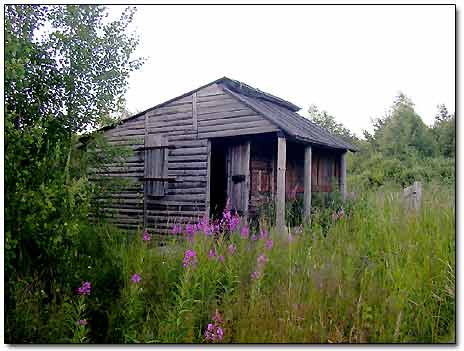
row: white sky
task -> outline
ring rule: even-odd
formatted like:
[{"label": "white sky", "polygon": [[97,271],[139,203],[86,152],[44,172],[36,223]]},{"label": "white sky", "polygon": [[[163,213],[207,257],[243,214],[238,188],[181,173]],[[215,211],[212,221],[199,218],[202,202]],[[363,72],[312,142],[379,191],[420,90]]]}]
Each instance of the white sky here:
[{"label": "white sky", "polygon": [[[416,110],[427,124],[433,124],[437,104],[444,103],[452,113],[455,108],[455,6],[378,6],[138,6],[133,27],[141,38],[138,54],[148,58],[146,64],[130,77],[130,86],[127,97],[129,111],[135,112],[143,110],[224,76],[236,79],[295,103],[303,109],[299,112],[305,116],[310,103],[326,110],[358,135],[365,129],[370,130],[370,118],[383,116],[400,90],[406,93],[416,105]],[[112,14],[120,11],[122,7],[112,7]]]}]

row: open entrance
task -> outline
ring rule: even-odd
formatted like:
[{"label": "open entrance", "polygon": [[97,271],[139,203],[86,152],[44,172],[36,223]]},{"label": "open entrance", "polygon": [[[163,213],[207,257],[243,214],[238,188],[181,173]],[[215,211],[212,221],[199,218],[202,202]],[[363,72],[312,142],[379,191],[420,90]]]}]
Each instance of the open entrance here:
[{"label": "open entrance", "polygon": [[211,152],[210,185],[210,217],[214,219],[220,218],[227,201],[227,167],[226,162],[227,150],[227,146],[224,140],[213,139],[211,142]]}]

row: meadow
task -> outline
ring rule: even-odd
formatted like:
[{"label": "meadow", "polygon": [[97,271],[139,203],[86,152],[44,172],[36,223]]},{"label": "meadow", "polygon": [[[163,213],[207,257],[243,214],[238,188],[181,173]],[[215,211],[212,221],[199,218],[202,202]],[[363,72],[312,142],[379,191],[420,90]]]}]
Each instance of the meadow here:
[{"label": "meadow", "polygon": [[454,188],[428,184],[425,188],[422,209],[418,212],[406,210],[400,200],[391,195],[391,190],[368,192],[347,203],[332,205],[314,212],[311,225],[302,226],[286,233],[277,232],[268,225],[267,217],[262,217],[258,225],[249,226],[226,210],[219,222],[211,223],[204,219],[197,223],[181,224],[173,223],[172,233],[160,247],[154,233],[140,232],[130,235],[109,225],[89,226],[88,245],[76,261],[76,276],[69,279],[75,284],[67,291],[62,291],[53,299],[35,290],[33,282],[16,285],[16,299],[15,318],[10,318],[6,329],[11,342],[173,343],[455,343],[455,219]]}]

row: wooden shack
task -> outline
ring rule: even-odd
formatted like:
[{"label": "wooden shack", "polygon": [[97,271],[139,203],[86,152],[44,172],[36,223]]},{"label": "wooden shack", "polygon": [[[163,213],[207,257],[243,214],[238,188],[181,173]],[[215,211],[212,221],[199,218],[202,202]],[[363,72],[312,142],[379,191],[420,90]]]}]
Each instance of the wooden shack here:
[{"label": "wooden shack", "polygon": [[304,195],[305,217],[310,215],[312,192],[330,192],[335,179],[342,193],[346,193],[346,154],[348,150],[355,151],[352,146],[296,113],[300,108],[289,102],[240,82],[224,77],[130,117],[117,126],[101,129],[105,137],[111,145],[126,145],[132,148],[134,154],[128,158],[124,167],[108,167],[105,175],[131,179],[130,186],[112,195],[113,200],[105,212],[110,220],[121,227],[137,229],[144,228],[155,233],[167,233],[175,222],[188,223],[206,215],[212,216],[221,212],[229,198],[231,207],[244,217],[253,216],[264,201],[275,201],[276,222],[279,227],[284,227],[286,197],[300,193]]}]

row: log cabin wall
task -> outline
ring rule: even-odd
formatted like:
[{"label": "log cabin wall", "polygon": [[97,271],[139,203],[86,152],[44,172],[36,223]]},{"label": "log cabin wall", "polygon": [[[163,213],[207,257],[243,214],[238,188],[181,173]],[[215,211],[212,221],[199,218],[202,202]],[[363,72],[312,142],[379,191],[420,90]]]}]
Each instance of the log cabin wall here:
[{"label": "log cabin wall", "polygon": [[134,151],[133,155],[127,158],[123,167],[119,164],[106,164],[103,170],[96,170],[97,182],[99,177],[107,177],[122,178],[128,180],[127,185],[120,189],[111,192],[107,194],[101,199],[97,199],[97,201],[104,201],[103,216],[108,221],[126,229],[136,229],[143,226],[143,181],[139,178],[144,176],[144,157],[143,152],[135,150],[144,146],[144,124],[145,116],[139,116],[111,129],[104,131],[106,139],[110,145],[131,147]]},{"label": "log cabin wall", "polygon": [[[152,135],[162,135],[167,141],[167,146],[175,148],[167,150],[167,177],[176,179],[172,182],[166,182],[164,196],[152,196],[146,193],[144,203],[144,150],[134,151],[134,155],[129,158],[126,166],[127,172],[109,174],[113,176],[129,177],[134,180],[134,186],[127,195],[121,196],[115,194],[114,208],[118,213],[113,222],[122,227],[135,229],[144,227],[154,233],[164,234],[169,232],[174,222],[186,223],[196,221],[204,215],[208,209],[207,196],[209,189],[208,179],[209,139],[272,132],[279,130],[274,125],[238,100],[225,92],[217,85],[213,84],[181,98],[149,111],[142,116],[126,121],[119,126],[103,132],[109,141],[143,149],[145,139]],[[144,226],[144,206],[146,215]]]}]

